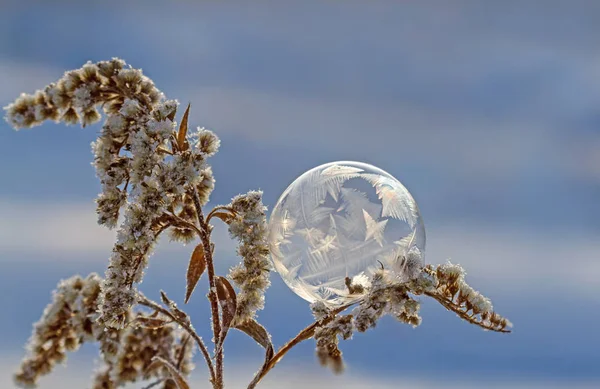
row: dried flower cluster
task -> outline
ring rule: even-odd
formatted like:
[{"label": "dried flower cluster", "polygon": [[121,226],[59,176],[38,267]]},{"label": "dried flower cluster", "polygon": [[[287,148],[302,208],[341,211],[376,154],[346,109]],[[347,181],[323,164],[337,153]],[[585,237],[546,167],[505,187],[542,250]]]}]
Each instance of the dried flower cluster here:
[{"label": "dried flower cluster", "polygon": [[[320,301],[311,305],[315,319],[324,324],[316,330],[314,336],[317,347],[317,355],[322,365],[330,367],[333,371],[338,373],[343,370],[342,354],[338,347],[338,336],[345,340],[351,338],[354,331],[364,332],[370,328],[375,327],[379,319],[386,314],[394,316],[398,321],[417,327],[422,320],[418,314],[420,304],[409,296],[409,290],[406,284],[396,282],[387,276],[387,273],[382,270],[375,273],[371,279],[370,286],[358,306],[349,315],[337,315]],[[349,288],[355,287],[349,284]]]},{"label": "dried flower cluster", "polygon": [[15,377],[17,383],[26,386],[34,385],[39,376],[49,373],[55,365],[63,361],[66,357],[66,352],[76,350],[82,343],[98,334],[94,325],[92,316],[96,309],[96,298],[100,289],[100,277],[93,274],[86,279],[76,276],[60,282],[53,294],[53,302],[46,307],[41,318],[34,326],[34,330],[27,347],[29,355],[23,361],[19,371]]},{"label": "dried flower cluster", "polygon": [[[7,121],[16,129],[37,126],[46,119],[87,126],[100,120],[99,106],[106,116],[100,135],[92,145],[95,169],[103,189],[96,200],[99,223],[111,229],[121,222],[104,280],[94,273],[85,278],[77,276],[61,282],[34,330],[28,345],[28,353],[15,377],[18,386],[30,387],[84,342],[98,342],[103,365],[94,377],[93,389],[112,389],[141,380],[155,380],[149,387],[160,384],[167,389],[188,389],[187,376],[193,368],[193,352],[197,348],[205,360],[212,389],[224,389],[223,352],[228,329],[234,328],[248,335],[265,349],[265,359],[247,388],[252,389],[298,343],[314,337],[319,361],[339,373],[344,368],[338,340],[351,338],[354,331],[362,332],[374,327],[382,316],[391,315],[401,322],[414,326],[420,325],[419,302],[411,296],[424,295],[431,297],[463,319],[487,330],[509,333],[510,322],[494,312],[490,301],[465,283],[465,271],[458,265],[421,266],[417,253],[409,252],[403,262],[409,275],[406,279],[392,278],[384,268],[376,272],[369,281],[347,278],[346,285],[350,294],[363,295],[357,306],[348,314],[341,314],[355,302],[332,310],[322,300],[311,305],[316,320],[275,352],[269,332],[256,320],[256,312],[264,307],[264,294],[269,285],[270,268],[266,208],[262,202],[262,191],[253,191],[234,197],[229,205],[214,207],[205,217],[204,208],[214,187],[213,173],[206,161],[219,150],[220,142],[214,133],[202,128],[188,134],[189,105],[178,126],[175,120],[179,103],[167,99],[140,70],[129,67],[120,59],[87,64],[80,69],[67,72],[62,79],[31,95],[22,95],[5,109]],[[149,299],[134,289],[133,284],[141,282],[149,257],[161,233],[166,231],[174,241],[187,243],[197,240],[187,269],[185,303],[189,300],[202,276],[206,271],[211,314],[214,349],[212,353],[194,328],[188,315],[161,291],[162,305]],[[243,261],[230,269],[229,276],[237,290],[223,277],[215,274],[211,222],[215,217],[228,224],[231,236],[239,241],[238,253]],[[151,309],[150,313],[133,309],[135,305]]]},{"label": "dried flower cluster", "polygon": [[[84,279],[79,276],[75,276],[60,282],[53,296],[53,301],[46,308],[40,320],[34,327],[33,334],[28,344],[29,355],[24,359],[15,378],[16,383],[24,387],[33,387],[41,376],[49,373],[55,365],[65,360],[67,351],[75,351],[85,342],[98,342],[104,366],[98,371],[94,380],[94,389],[115,388],[129,382],[156,377],[165,381],[164,388],[174,389],[173,383],[168,380],[169,373],[163,366],[151,363],[158,356],[177,363],[182,374],[189,374],[193,367],[192,360],[193,346],[188,341],[189,336],[175,326],[148,327],[143,325],[144,321],[133,320],[126,329],[120,330],[105,327],[98,321],[96,313],[102,278],[93,273]],[[135,315],[139,319],[146,318],[140,312]],[[134,316],[130,313],[129,318]]]},{"label": "dried flower cluster", "polygon": [[433,268],[429,266],[425,267],[418,278],[411,282],[410,286],[415,294],[424,294],[435,299],[448,309],[454,312],[463,319],[482,328],[499,332],[511,332],[507,329],[512,327],[512,323],[507,319],[494,312],[491,301],[466,283],[464,278],[467,272],[459,265],[448,262]]},{"label": "dried flower cluster", "polygon": [[[7,120],[16,128],[32,127],[48,119],[63,121],[69,125],[79,121],[84,127],[101,119],[96,106],[102,105],[107,117],[98,140],[92,144],[96,171],[102,185],[102,192],[97,199],[98,222],[112,228],[117,224],[121,208],[126,207],[102,290],[101,320],[110,326],[120,327],[124,325],[127,311],[135,302],[135,291],[130,285],[141,281],[149,256],[160,233],[172,224],[165,217],[165,213],[181,205],[189,207],[190,197],[185,194],[195,187],[202,206],[206,203],[214,186],[212,171],[205,160],[218,151],[219,139],[211,132],[202,128],[192,136],[176,132],[175,116],[178,104],[175,100],[165,100],[163,95],[139,69],[128,68],[123,60],[115,59],[94,64],[89,62],[80,69],[67,72],[59,81],[32,95],[23,95],[7,108]],[[179,217],[191,216],[188,211]],[[187,132],[187,114],[184,119]]]},{"label": "dried flower cluster", "polygon": [[240,289],[237,298],[236,322],[241,323],[254,317],[256,311],[264,308],[264,293],[270,284],[269,273],[271,266],[268,258],[269,250],[267,239],[266,207],[262,204],[262,191],[251,191],[244,195],[238,195],[232,200],[230,207],[237,216],[229,223],[229,232],[241,242],[237,252],[243,259],[242,263],[231,269],[229,276]]},{"label": "dried flower cluster", "polygon": [[[409,295],[425,294],[436,299],[446,308],[456,313],[462,318],[485,329],[506,333],[512,325],[509,321],[493,311],[491,301],[476,291],[466,283],[464,277],[466,273],[462,267],[449,262],[433,268],[429,266],[423,267],[414,278],[407,283],[399,282],[382,269],[373,275],[369,288],[357,307],[348,315],[337,315],[338,311],[346,310],[344,306],[335,311],[330,310],[323,302],[315,302],[311,306],[316,321],[323,324],[313,332],[317,347],[316,352],[322,365],[330,367],[335,373],[343,370],[342,354],[338,347],[338,336],[345,340],[351,338],[354,331],[364,332],[370,328],[375,327],[379,319],[384,315],[391,315],[401,322],[415,327],[420,325],[422,319],[419,315],[420,303]],[[355,287],[349,284],[350,289]]]},{"label": "dried flower cluster", "polygon": [[315,330],[314,337],[316,344],[316,353],[321,365],[329,367],[336,373],[341,373],[343,369],[342,353],[338,347],[339,340],[337,336],[341,336],[344,340],[351,339],[353,332],[353,325],[352,321],[353,317],[350,315],[342,315],[336,317],[329,323]]}]

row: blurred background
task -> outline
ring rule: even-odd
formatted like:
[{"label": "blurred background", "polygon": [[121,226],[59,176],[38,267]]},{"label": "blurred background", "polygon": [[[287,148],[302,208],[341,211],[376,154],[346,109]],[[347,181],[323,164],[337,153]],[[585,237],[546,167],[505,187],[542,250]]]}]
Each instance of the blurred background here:
[{"label": "blurred background", "polygon": [[[227,203],[234,194],[260,188],[270,209],[286,186],[305,170],[333,160],[359,160],[377,165],[402,181],[419,203],[427,228],[427,263],[441,263],[450,258],[466,267],[470,284],[492,298],[497,311],[515,322],[514,334],[487,333],[460,320],[432,300],[422,299],[423,324],[416,330],[386,318],[376,328],[341,345],[349,369],[339,377],[317,365],[312,340],[293,350],[264,382],[263,388],[600,388],[600,299],[600,24],[600,1],[386,1],[124,2],[37,2],[0,0],[0,105],[5,106],[22,92],[33,92],[87,62],[119,57],[144,71],[169,97],[192,103],[191,123],[213,129],[222,139],[221,151],[211,160],[217,181],[211,204]],[[104,272],[115,234],[97,227],[93,201],[99,189],[91,163],[90,143],[98,135],[99,125],[84,129],[52,124],[16,133],[1,121],[0,125],[0,387],[12,388],[11,374],[24,354],[23,347],[58,281],[75,273]],[[312,321],[308,304],[291,292],[274,272],[265,310],[259,314],[278,347]],[[179,302],[183,299],[185,271],[191,248],[164,242],[152,258],[141,290],[155,299],[161,287]],[[231,333],[226,346],[227,387],[244,387],[263,359],[261,347],[237,333]],[[97,350],[88,345],[39,385],[43,388],[87,387]],[[236,263],[235,246],[221,225],[216,230],[218,273]],[[210,339],[207,305],[199,291],[187,306],[205,339]],[[208,387],[200,357],[193,376],[196,387]]]}]

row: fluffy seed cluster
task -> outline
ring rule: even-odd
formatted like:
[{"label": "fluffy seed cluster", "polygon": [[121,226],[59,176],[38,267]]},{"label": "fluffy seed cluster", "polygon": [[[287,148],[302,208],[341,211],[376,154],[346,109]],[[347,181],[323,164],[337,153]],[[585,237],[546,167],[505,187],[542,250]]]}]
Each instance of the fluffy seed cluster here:
[{"label": "fluffy seed cluster", "polygon": [[[164,230],[163,214],[190,197],[185,194],[191,188],[196,188],[206,202],[214,184],[212,174],[201,155],[185,153],[176,155],[169,159],[156,164],[149,175],[138,185],[134,186],[130,195],[132,199],[126,210],[123,222],[117,235],[117,240],[103,287],[103,298],[100,308],[102,314],[101,319],[111,326],[121,327],[125,322],[123,314],[135,302],[136,292],[131,287],[132,283],[141,281],[144,270],[147,266],[148,258],[160,233]],[[193,214],[187,212],[190,220]]]},{"label": "fluffy seed cluster", "polygon": [[[338,347],[338,335],[345,339],[351,337],[353,331],[363,332],[376,326],[378,319],[387,314],[393,316],[399,321],[415,327],[422,323],[419,315],[420,303],[410,295],[426,295],[434,298],[446,308],[458,314],[462,319],[486,329],[501,332],[508,332],[507,328],[513,326],[508,320],[494,312],[491,301],[476,291],[465,282],[465,270],[460,266],[449,262],[433,268],[429,265],[422,268],[407,282],[399,282],[391,277],[383,269],[373,275],[366,293],[357,307],[352,311],[351,315],[337,316],[322,302],[315,302],[311,306],[315,319],[320,325],[315,331],[314,337],[317,342],[317,355],[322,364],[330,367],[336,372],[342,368],[341,352]],[[347,282],[349,288],[353,287],[351,282]]]},{"label": "fluffy seed cluster", "polygon": [[[187,376],[193,367],[191,363],[192,344],[186,341],[188,333],[174,326],[167,325],[157,328],[148,328],[141,326],[130,326],[122,331],[120,348],[116,358],[117,362],[113,367],[110,377],[115,383],[120,384],[128,382],[134,382],[141,379],[168,377],[170,372],[161,364],[153,363],[153,357],[158,356],[170,362],[174,366],[178,365],[178,361],[181,357],[181,373]],[[187,342],[186,347],[182,348],[183,342]]]},{"label": "fluffy seed cluster", "polygon": [[512,323],[507,319],[494,312],[491,301],[466,283],[465,279],[466,271],[459,265],[448,262],[433,268],[429,266],[425,267],[420,276],[410,283],[414,294],[425,294],[434,298],[448,309],[454,311],[462,318],[486,329],[505,332],[507,328],[512,327]]},{"label": "fluffy seed cluster", "polygon": [[401,322],[414,326],[418,326],[422,322],[419,313],[420,304],[408,295],[409,290],[406,284],[393,282],[383,270],[373,274],[367,291],[360,304],[348,315],[335,316],[333,312],[322,302],[315,302],[311,306],[316,321],[322,324],[315,331],[314,337],[317,345],[316,353],[322,365],[330,367],[335,373],[343,371],[342,354],[338,347],[339,336],[343,339],[350,339],[354,331],[363,332],[376,326],[378,319],[387,314],[391,315]]},{"label": "fluffy seed cluster", "polygon": [[237,238],[240,243],[237,252],[243,259],[241,263],[230,270],[229,276],[240,289],[237,298],[237,309],[235,319],[238,324],[254,317],[256,312],[264,307],[264,293],[270,284],[269,278],[270,264],[268,259],[269,249],[267,239],[266,207],[262,204],[262,191],[251,191],[246,194],[236,196],[229,206],[234,212],[236,216],[229,224],[229,229],[231,236]]},{"label": "fluffy seed cluster", "polygon": [[[165,215],[172,214],[176,208],[180,209],[178,217],[190,222],[194,222],[193,204],[188,192],[193,189],[197,191],[201,206],[207,202],[214,187],[214,180],[211,168],[206,162],[206,158],[213,155],[218,149],[218,138],[210,131],[202,130],[200,135],[194,137],[202,139],[202,145],[192,149],[171,151],[168,158],[160,152],[165,147],[165,140],[174,138],[173,127],[169,118],[169,110],[177,106],[172,101],[157,106],[133,137],[131,148],[132,155],[130,176],[132,188],[129,195],[130,200],[124,215],[124,220],[117,235],[117,240],[103,286],[103,299],[100,306],[101,318],[107,325],[119,327],[124,324],[123,314],[135,301],[135,292],[131,287],[132,283],[140,282],[158,236],[167,228],[173,226]],[[174,227],[175,231],[171,233],[171,237],[186,241],[191,239],[193,230]]]},{"label": "fluffy seed cluster", "polygon": [[323,301],[319,300],[310,305],[310,307],[312,311],[314,317],[317,322],[321,322],[331,315],[331,310]]},{"label": "fluffy seed cluster", "polygon": [[58,81],[32,95],[22,95],[13,103],[5,107],[7,121],[17,129],[38,125],[45,120],[63,121],[68,124],[80,123],[85,127],[101,119],[97,107],[102,106],[107,117],[99,137],[92,145],[96,172],[103,188],[96,201],[99,223],[111,228],[117,225],[121,211],[125,208],[123,218],[103,286],[100,310],[102,321],[109,326],[122,327],[126,321],[126,314],[136,298],[131,284],[140,282],[158,235],[170,226],[164,216],[166,211],[182,204],[185,193],[191,188],[196,188],[202,206],[207,202],[214,186],[212,171],[205,160],[216,153],[219,147],[219,139],[210,131],[199,128],[197,132],[188,136],[186,142],[191,148],[178,145],[175,118],[178,105],[177,101],[164,99],[163,95],[140,70],[127,67],[124,61],[116,59],[86,64],[80,69],[69,71]]},{"label": "fluffy seed cluster", "polygon": [[[174,325],[166,325],[160,328],[149,328],[137,326],[130,326],[122,330],[107,328],[97,321],[96,311],[102,280],[97,274],[92,273],[86,278],[75,276],[60,282],[53,294],[53,301],[46,308],[40,320],[36,323],[27,347],[28,352],[14,378],[17,385],[23,387],[35,387],[40,377],[51,372],[54,366],[65,360],[67,351],[75,351],[85,342],[98,342],[104,365],[96,374],[94,381],[94,389],[107,388],[115,388],[129,382],[152,377],[165,378],[170,376],[165,368],[159,365],[150,366],[153,356],[160,356],[174,363],[183,375],[189,374],[193,367],[192,360],[193,346],[187,334]],[[175,389],[174,382],[165,381],[164,389]],[[128,319],[134,318],[133,314],[129,312]]]},{"label": "fluffy seed cluster", "polygon": [[40,320],[35,324],[33,332],[27,346],[28,355],[23,361],[15,377],[15,382],[21,387],[34,387],[39,377],[49,373],[55,365],[63,362],[66,358],[66,352],[78,349],[83,342],[93,339],[99,334],[99,330],[94,322],[94,313],[96,309],[96,300],[100,290],[101,278],[95,274],[91,275],[84,279],[79,276],[75,276],[60,282],[57,288],[53,293],[53,300],[45,309]]},{"label": "fluffy seed cluster", "polygon": [[363,332],[370,328],[375,327],[377,322],[383,315],[388,314],[393,316],[399,321],[416,327],[421,323],[421,319],[418,314],[420,306],[419,302],[410,297],[409,290],[405,284],[391,283],[383,270],[372,275],[371,287],[367,294],[358,307],[353,310],[354,320],[354,326],[359,332]]},{"label": "fluffy seed cluster", "polygon": [[316,354],[322,366],[328,367],[337,374],[341,373],[344,369],[341,350],[338,349],[339,337],[345,340],[350,339],[353,333],[352,315],[344,315],[336,317],[327,324],[315,330],[314,338],[316,342]]}]

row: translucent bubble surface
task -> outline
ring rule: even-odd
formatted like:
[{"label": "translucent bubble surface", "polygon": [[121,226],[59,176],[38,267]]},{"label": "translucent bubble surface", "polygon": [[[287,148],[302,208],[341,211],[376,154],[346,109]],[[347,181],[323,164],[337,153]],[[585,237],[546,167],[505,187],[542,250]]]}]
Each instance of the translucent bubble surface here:
[{"label": "translucent bubble surface", "polygon": [[425,234],[424,225],[417,205],[410,193],[398,180],[386,172],[369,164],[343,161],[325,164],[308,171],[295,180],[282,194],[272,212],[269,223],[269,238],[272,261],[276,270],[291,289],[309,302],[322,301],[331,307],[355,301],[362,296],[358,293],[350,293],[347,283],[347,278],[354,284],[368,286],[372,274],[382,266],[403,281],[409,280],[416,264],[422,266],[425,246]]}]

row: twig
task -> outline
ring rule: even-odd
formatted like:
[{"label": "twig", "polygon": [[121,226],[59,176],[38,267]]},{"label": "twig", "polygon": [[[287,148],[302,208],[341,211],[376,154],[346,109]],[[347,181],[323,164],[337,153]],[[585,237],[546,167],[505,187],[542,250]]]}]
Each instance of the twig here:
[{"label": "twig", "polygon": [[191,339],[191,335],[188,334],[185,338],[181,345],[181,349],[179,354],[178,359],[176,366],[178,370],[180,369],[184,359],[185,354],[185,350],[190,339]]},{"label": "twig", "polygon": [[203,341],[196,332],[192,326],[192,325],[185,322],[177,319],[170,311],[164,308],[157,303],[147,298],[140,293],[138,300],[138,304],[151,308],[167,316],[177,323],[188,332],[191,337],[195,340],[203,355],[208,367],[213,385],[214,387],[216,380],[215,373],[211,358],[205,345]]},{"label": "twig", "polygon": [[233,214],[234,214],[234,212],[232,208],[228,206],[216,206],[216,207],[212,209],[209,213],[206,218],[206,223],[208,224],[218,211],[226,210]]},{"label": "twig", "polygon": [[356,304],[358,302],[354,302],[342,306],[332,311],[332,314],[328,317],[320,321],[314,322],[302,330],[293,338],[284,345],[278,351],[261,369],[256,375],[251,383],[249,384],[248,389],[253,389],[276,364],[295,346],[305,340],[312,338],[316,329],[321,326],[327,324],[333,320],[337,314]]},{"label": "twig", "polygon": [[165,381],[165,378],[161,378],[153,382],[148,385],[143,387],[142,389],[150,389],[156,386]]},{"label": "twig", "polygon": [[190,229],[194,230],[198,235],[200,237],[201,237],[203,233],[195,224],[191,223],[172,213],[169,212],[165,213],[165,214],[176,222],[178,226],[183,226]]},{"label": "twig", "polygon": [[[208,275],[209,287],[208,297],[211,305],[211,312],[213,327],[213,334],[215,345],[220,344],[221,327],[219,311],[219,306],[216,293],[215,276],[214,270],[213,253],[210,238],[210,228],[204,217],[197,190],[194,187],[191,192],[200,227],[200,238],[203,244]],[[215,356],[216,364],[216,373],[215,389],[221,389],[223,386],[223,349],[221,346]]]},{"label": "twig", "polygon": [[487,330],[503,333],[510,333],[511,331],[504,328],[497,328],[485,324],[480,321],[475,317],[470,315],[463,310],[457,305],[453,302],[442,296],[436,293],[429,292],[423,293],[433,298],[437,301],[448,310],[456,313],[459,317],[468,322],[475,325]]}]

